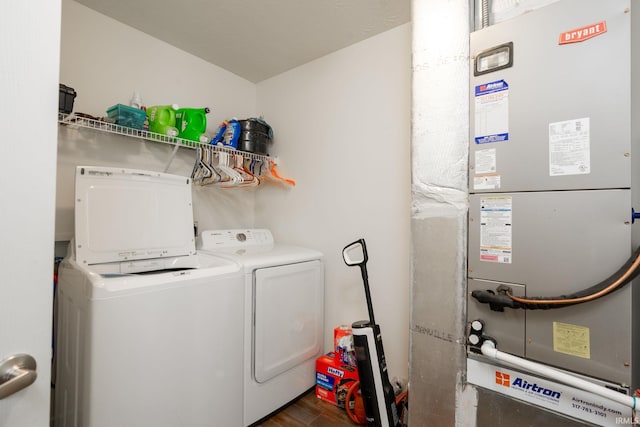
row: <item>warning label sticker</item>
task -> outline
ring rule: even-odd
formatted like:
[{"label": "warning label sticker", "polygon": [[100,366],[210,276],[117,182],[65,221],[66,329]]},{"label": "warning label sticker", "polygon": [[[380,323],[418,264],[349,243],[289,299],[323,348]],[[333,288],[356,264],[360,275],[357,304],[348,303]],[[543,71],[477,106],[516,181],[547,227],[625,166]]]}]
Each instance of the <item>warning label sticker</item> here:
[{"label": "warning label sticker", "polygon": [[500,189],[501,182],[501,178],[500,174],[483,174],[474,176],[473,181],[473,190],[496,190]]},{"label": "warning label sticker", "polygon": [[553,343],[554,351],[583,358],[590,359],[590,332],[589,328],[581,326],[557,322],[553,322]]},{"label": "warning label sticker", "polygon": [[480,261],[500,263],[512,263],[512,197],[504,196],[506,197],[489,197],[480,199]]},{"label": "warning label sticker", "polygon": [[488,149],[479,150],[475,151],[475,174],[496,173],[496,148],[492,148]]},{"label": "warning label sticker", "polygon": [[573,120],[551,123],[549,125],[549,172],[550,176],[555,176],[585,174],[590,174],[590,118],[582,118]]},{"label": "warning label sticker", "polygon": [[473,179],[473,190],[495,190],[500,189],[500,175],[496,173],[496,148],[489,148],[475,151],[475,161],[474,168],[476,174]]},{"label": "warning label sticker", "polygon": [[508,106],[509,86],[504,80],[500,80],[476,86],[475,89],[475,143],[480,144],[505,141],[509,139],[508,126]]}]

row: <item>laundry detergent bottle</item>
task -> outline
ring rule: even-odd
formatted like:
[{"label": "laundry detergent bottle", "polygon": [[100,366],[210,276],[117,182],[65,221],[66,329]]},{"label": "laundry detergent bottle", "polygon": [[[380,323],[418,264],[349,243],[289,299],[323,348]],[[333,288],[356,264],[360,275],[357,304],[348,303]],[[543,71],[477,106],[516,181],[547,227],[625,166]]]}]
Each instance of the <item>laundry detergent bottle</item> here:
[{"label": "laundry detergent bottle", "polygon": [[172,136],[177,136],[179,132],[176,126],[176,112],[179,107],[175,104],[171,105],[160,105],[149,107],[147,109],[147,114],[149,122],[149,130],[152,132]]},{"label": "laundry detergent bottle", "polygon": [[223,142],[223,146],[229,148],[238,149],[238,141],[240,136],[241,130],[241,126],[238,120],[234,117],[228,121],[228,124],[225,131]]},{"label": "laundry detergent bottle", "polygon": [[176,120],[176,126],[178,130],[178,136],[183,139],[205,143],[209,142],[209,137],[205,135],[207,124],[206,114],[210,112],[210,110],[207,106],[203,108],[182,108],[177,110],[175,114]]}]

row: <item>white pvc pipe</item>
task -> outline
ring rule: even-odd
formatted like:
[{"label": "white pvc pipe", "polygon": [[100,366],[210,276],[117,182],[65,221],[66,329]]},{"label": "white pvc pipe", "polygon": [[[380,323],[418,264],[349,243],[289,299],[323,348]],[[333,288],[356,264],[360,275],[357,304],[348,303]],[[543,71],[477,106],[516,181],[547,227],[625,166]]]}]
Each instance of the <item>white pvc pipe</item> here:
[{"label": "white pvc pipe", "polygon": [[521,368],[527,371],[538,374],[545,377],[606,398],[631,408],[634,412],[634,419],[637,419],[638,399],[633,396],[628,396],[569,374],[550,367],[499,351],[491,340],[486,340],[481,347],[482,354],[492,359],[510,364]]}]

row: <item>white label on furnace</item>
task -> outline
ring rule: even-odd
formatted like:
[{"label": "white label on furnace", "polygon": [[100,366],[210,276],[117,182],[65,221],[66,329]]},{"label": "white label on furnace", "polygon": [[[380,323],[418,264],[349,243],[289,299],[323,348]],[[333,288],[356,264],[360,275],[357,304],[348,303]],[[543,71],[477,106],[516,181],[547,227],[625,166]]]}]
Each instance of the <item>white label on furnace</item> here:
[{"label": "white label on furnace", "polygon": [[475,174],[488,174],[496,172],[496,151],[495,147],[490,149],[476,150],[475,153]]},{"label": "white label on furnace", "polygon": [[508,101],[509,93],[509,86],[504,80],[500,80],[479,85],[475,87],[475,122],[474,139],[476,144],[481,144],[505,141],[509,140],[508,121],[509,105]]},{"label": "white label on furnace", "polygon": [[512,263],[512,197],[505,196],[503,197],[489,197],[480,199],[480,261],[500,263]]},{"label": "white label on furnace", "polygon": [[586,174],[590,173],[590,118],[582,118],[568,121],[549,123],[549,172],[550,176],[556,176]]},{"label": "white label on furnace", "polygon": [[499,174],[485,174],[474,176],[473,183],[473,190],[495,190],[500,189],[501,177]]}]

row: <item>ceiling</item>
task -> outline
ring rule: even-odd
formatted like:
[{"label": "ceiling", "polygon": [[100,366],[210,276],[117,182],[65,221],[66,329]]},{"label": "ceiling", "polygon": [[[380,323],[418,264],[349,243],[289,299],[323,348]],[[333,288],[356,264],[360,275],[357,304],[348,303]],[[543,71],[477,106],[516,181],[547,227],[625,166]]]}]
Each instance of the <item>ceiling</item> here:
[{"label": "ceiling", "polygon": [[252,82],[261,81],[410,21],[410,0],[173,0],[75,0],[79,3],[212,63]]}]

